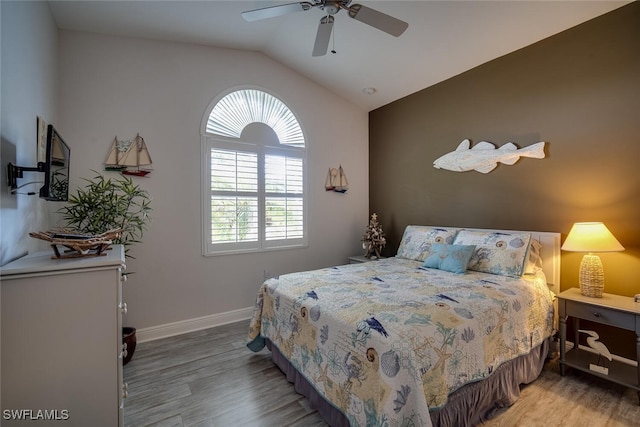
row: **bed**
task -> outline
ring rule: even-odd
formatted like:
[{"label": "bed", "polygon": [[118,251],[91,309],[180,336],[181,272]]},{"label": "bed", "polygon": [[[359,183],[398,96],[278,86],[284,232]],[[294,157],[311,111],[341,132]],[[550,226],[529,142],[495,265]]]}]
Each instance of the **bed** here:
[{"label": "bed", "polygon": [[548,350],[549,338],[554,334],[555,296],[559,289],[560,235],[556,233],[458,228],[410,225],[405,229],[396,257],[359,264],[352,264],[283,275],[267,280],[258,293],[247,346],[255,352],[267,346],[271,350],[273,360],[331,426],[442,426],[475,425],[490,417],[498,409],[512,404],[518,397],[520,384],[534,381],[541,372]]}]

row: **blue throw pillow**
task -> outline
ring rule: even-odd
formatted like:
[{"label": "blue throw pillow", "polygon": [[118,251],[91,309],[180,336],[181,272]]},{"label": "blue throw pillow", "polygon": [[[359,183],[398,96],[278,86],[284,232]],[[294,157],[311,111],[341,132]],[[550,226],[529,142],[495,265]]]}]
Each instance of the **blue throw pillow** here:
[{"label": "blue throw pillow", "polygon": [[429,268],[433,268],[447,271],[459,274],[465,273],[469,262],[476,248],[476,245],[452,245],[437,243],[433,243],[431,246],[431,253],[424,262],[423,266]]}]

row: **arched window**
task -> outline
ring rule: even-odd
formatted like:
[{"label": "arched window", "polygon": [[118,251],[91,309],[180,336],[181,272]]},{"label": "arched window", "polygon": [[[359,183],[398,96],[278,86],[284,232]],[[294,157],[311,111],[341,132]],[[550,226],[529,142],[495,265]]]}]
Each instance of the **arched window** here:
[{"label": "arched window", "polygon": [[243,89],[229,93],[214,103],[203,124],[203,214],[204,254],[214,254],[251,251],[302,246],[306,245],[305,171],[306,153],[304,136],[300,125],[292,111],[279,99],[264,91],[253,89]]}]

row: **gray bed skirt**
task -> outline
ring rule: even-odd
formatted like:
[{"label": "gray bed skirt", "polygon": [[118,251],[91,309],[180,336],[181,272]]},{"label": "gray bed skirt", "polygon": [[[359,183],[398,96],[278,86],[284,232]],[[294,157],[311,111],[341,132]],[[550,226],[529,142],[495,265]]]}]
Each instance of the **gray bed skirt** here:
[{"label": "gray bed skirt", "polygon": [[[549,340],[545,340],[541,345],[535,348],[529,353],[499,366],[492,375],[485,380],[468,384],[452,393],[449,397],[446,405],[439,409],[431,411],[430,415],[433,425],[437,427],[474,426],[492,418],[499,410],[512,404],[518,399],[520,392],[520,385],[531,383],[539,376],[543,368],[549,350]],[[308,399],[312,408],[317,410],[329,425],[333,427],[349,427],[349,422],[344,414],[324,399],[306,379],[302,374],[298,372],[280,352],[268,339],[266,343],[272,354],[272,360],[285,374],[288,381],[294,384],[294,390]]]}]

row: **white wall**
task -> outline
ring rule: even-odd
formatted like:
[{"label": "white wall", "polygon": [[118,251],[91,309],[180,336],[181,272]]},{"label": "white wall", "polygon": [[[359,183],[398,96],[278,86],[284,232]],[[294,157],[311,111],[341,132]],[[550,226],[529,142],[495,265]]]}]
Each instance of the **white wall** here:
[{"label": "white wall", "polygon": [[[54,202],[45,202],[34,196],[8,194],[6,171],[8,162],[22,166],[33,167],[37,164],[36,121],[38,115],[50,123],[57,123],[57,78],[58,32],[50,13],[48,3],[42,2],[1,1],[0,5],[1,23],[1,63],[0,80],[1,84],[0,109],[1,122],[0,185],[0,266],[28,251],[40,250],[48,247],[40,241],[27,236],[30,231],[45,230],[49,228],[47,209]],[[25,173],[23,179],[18,179],[18,185],[33,181],[43,181],[42,173]],[[41,183],[24,187],[21,191],[38,191]]]},{"label": "white wall", "polygon": [[[37,115],[50,122],[56,121],[56,100],[58,34],[47,4],[42,2],[18,2],[0,1],[0,177],[0,266],[30,251],[42,249],[46,246],[39,241],[28,237],[28,232],[48,228],[47,202],[41,201],[37,196],[9,195],[7,186],[6,167],[9,162],[22,166],[35,166],[37,158],[36,129]],[[41,174],[25,174],[25,179],[19,180],[18,185],[34,180],[42,180]],[[24,187],[24,191],[37,191],[40,185]]]},{"label": "white wall", "polygon": [[[81,182],[80,178],[93,176],[92,170],[102,171],[102,165],[113,137],[132,138],[139,132],[145,139],[154,163],[149,178],[133,178],[152,194],[153,222],[142,243],[130,251],[137,258],[129,262],[128,270],[135,272],[125,286],[124,297],[129,309],[124,323],[144,328],[251,307],[266,269],[272,275],[345,263],[349,255],[361,253],[360,240],[368,219],[368,114],[302,76],[259,53],[76,32],[61,31],[60,36],[60,131],[71,148],[72,189]],[[200,163],[200,124],[207,107],[218,94],[232,87],[246,85],[256,86],[267,90],[285,102],[297,116],[305,133],[308,148],[309,244],[308,248],[252,254],[205,257],[201,256]],[[324,191],[324,182],[328,167],[343,165],[351,187],[345,195]],[[115,173],[101,172],[116,177]]]}]

